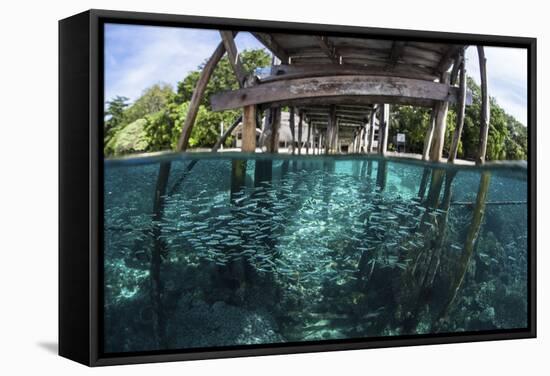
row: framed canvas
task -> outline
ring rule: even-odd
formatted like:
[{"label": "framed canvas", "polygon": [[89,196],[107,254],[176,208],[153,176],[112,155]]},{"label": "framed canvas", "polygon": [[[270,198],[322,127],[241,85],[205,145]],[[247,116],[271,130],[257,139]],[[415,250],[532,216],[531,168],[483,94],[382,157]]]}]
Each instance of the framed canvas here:
[{"label": "framed canvas", "polygon": [[59,212],[59,354],[89,366],[524,338],[536,337],[535,265],[536,193],[536,39],[529,38],[96,10],[91,10],[59,21]]}]

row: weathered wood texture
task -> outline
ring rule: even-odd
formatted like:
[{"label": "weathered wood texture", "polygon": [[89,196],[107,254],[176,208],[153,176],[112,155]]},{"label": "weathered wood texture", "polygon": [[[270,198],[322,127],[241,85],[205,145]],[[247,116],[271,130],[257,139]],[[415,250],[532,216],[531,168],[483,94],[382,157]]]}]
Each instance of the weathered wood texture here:
[{"label": "weathered wood texture", "polygon": [[244,85],[246,74],[241,62],[234,40],[234,35],[232,31],[221,30],[220,34],[228,56],[231,65],[240,87],[242,88]]},{"label": "weathered wood texture", "polygon": [[311,137],[312,125],[310,122],[308,125],[308,130],[306,144],[306,155],[308,155],[309,154],[310,144]]},{"label": "weathered wood texture", "polygon": [[325,154],[329,154],[330,153],[332,148],[333,148],[333,141],[335,137],[336,119],[336,108],[334,105],[330,106],[330,113],[328,118],[328,122],[326,135],[325,142]]},{"label": "weathered wood texture", "polygon": [[482,164],[485,162],[490,118],[490,104],[488,92],[487,76],[486,59],[483,46],[477,46],[477,50],[479,59],[479,64],[481,80],[481,96],[482,98],[480,120],[480,138],[478,156],[476,160],[476,164]]},{"label": "weathered wood texture", "polygon": [[187,114],[183,125],[182,130],[177,146],[177,151],[185,151],[187,148],[190,135],[198,113],[199,107],[209,80],[217,64],[226,52],[223,41],[217,47],[212,55],[201,71],[200,76],[192,95]]},{"label": "weathered wood texture", "polygon": [[367,147],[367,151],[368,153],[372,153],[374,146],[375,127],[376,117],[376,110],[373,110],[373,112],[370,118],[369,129],[369,135]]},{"label": "weathered wood texture", "polygon": [[[449,101],[441,101],[437,107],[437,110],[435,114],[435,123],[433,135],[432,145],[430,149],[430,160],[438,163],[441,159],[445,140],[446,124],[448,109]],[[449,74],[443,72],[442,77],[442,82],[446,83],[449,79]]]},{"label": "weathered wood texture", "polygon": [[278,152],[279,135],[279,131],[281,118],[281,108],[274,108],[270,110],[270,132],[268,136],[266,147],[268,153],[274,153]]},{"label": "weathered wood texture", "polygon": [[302,147],[303,146],[302,143],[303,137],[302,139],[303,133],[303,114],[301,113],[299,114],[298,133],[298,154],[301,155]]},{"label": "weathered wood texture", "polygon": [[303,79],[293,79],[261,84],[248,88],[216,94],[211,97],[212,110],[217,111],[239,108],[247,105],[267,103],[297,99],[336,97],[371,96],[388,98],[387,103],[415,103],[415,99],[430,101],[434,100],[456,102],[458,88],[450,86],[446,83],[441,83],[387,76],[344,76],[331,76]]},{"label": "weathered wood texture", "polygon": [[243,116],[242,139],[242,144],[241,151],[246,152],[254,152],[256,149],[256,109],[254,105],[252,105],[243,107]]},{"label": "weathered wood texture", "polygon": [[295,136],[295,109],[294,107],[290,107],[289,114],[289,125],[291,133],[292,145],[292,155],[296,154],[295,153],[295,147],[296,143]]},{"label": "weathered wood texture", "polygon": [[440,103],[438,101],[432,108],[430,114],[430,118],[428,128],[425,135],[422,156],[422,160],[427,161],[429,158],[430,152],[434,131],[436,118],[436,114],[438,111]]},{"label": "weathered wood texture", "polygon": [[266,33],[258,38],[286,63],[291,63],[296,66],[317,65],[337,66],[358,65],[398,71],[402,69],[424,76],[431,80],[438,78],[441,72],[447,71],[457,53],[464,45],[407,41],[405,45],[400,41],[376,39],[332,36],[323,40],[315,35],[272,33]]},{"label": "weathered wood texture", "polygon": [[439,318],[445,320],[447,316],[467,273],[470,262],[475,251],[475,246],[480,230],[482,224],[485,211],[486,202],[489,189],[491,177],[490,172],[486,171],[481,174],[480,182],[472,217],[464,243],[464,248],[460,260],[459,267],[453,281],[449,294],[449,298],[441,311]]},{"label": "weathered wood texture", "polygon": [[[283,64],[273,67],[272,71],[272,75],[262,78],[260,82],[269,82],[290,79],[342,75],[373,75],[388,76],[388,67],[380,66],[368,66],[356,64],[350,64],[346,63],[341,65],[331,64],[305,64],[301,65],[289,64],[291,65]],[[391,76],[398,77],[434,81],[436,77],[431,73],[426,73],[413,67],[401,66],[397,67],[393,66],[391,69]]]},{"label": "weathered wood texture", "polygon": [[454,163],[457,155],[458,149],[459,144],[462,132],[464,123],[465,110],[466,104],[466,76],[465,63],[463,55],[460,60],[459,77],[459,86],[460,90],[459,95],[459,100],[457,106],[457,115],[456,126],[454,132],[452,141],[449,153],[448,163]]},{"label": "weathered wood texture", "polygon": [[390,112],[390,108],[389,104],[384,104],[380,106],[379,139],[378,154],[384,156],[386,155],[387,151],[387,147],[389,131]]},{"label": "weathered wood texture", "polygon": [[327,36],[319,36],[317,37],[319,44],[320,47],[330,60],[335,64],[341,64],[341,58],[336,49],[330,41]]},{"label": "weathered wood texture", "polygon": [[289,57],[287,53],[276,41],[271,35],[267,33],[257,32],[252,32],[253,36],[261,42],[265,46],[271,51],[284,63],[289,63]]}]

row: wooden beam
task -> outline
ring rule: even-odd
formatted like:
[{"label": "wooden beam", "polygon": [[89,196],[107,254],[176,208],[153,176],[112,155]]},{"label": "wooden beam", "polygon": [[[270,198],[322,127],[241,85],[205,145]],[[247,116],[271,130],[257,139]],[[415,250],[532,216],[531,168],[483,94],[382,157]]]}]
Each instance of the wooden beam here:
[{"label": "wooden beam", "polygon": [[337,53],[336,49],[332,43],[330,41],[327,36],[317,36],[317,39],[320,47],[330,60],[335,64],[342,64],[341,56]]},{"label": "wooden beam", "polygon": [[459,101],[457,105],[457,116],[456,125],[453,136],[451,147],[449,152],[448,163],[454,163],[457,155],[458,147],[460,141],[461,135],[463,129],[465,113],[466,101],[466,88],[467,84],[466,79],[466,75],[465,62],[462,55],[460,62],[459,84],[460,92]]},{"label": "wooden beam", "polygon": [[200,76],[194,89],[187,113],[178,142],[176,150],[179,151],[183,151],[187,150],[189,138],[197,116],[200,104],[207,86],[209,80],[218,62],[223,56],[225,52],[225,47],[222,41],[217,47],[212,55],[201,71]]},{"label": "wooden beam", "polygon": [[478,55],[481,80],[481,97],[482,103],[481,103],[480,126],[480,138],[478,156],[476,160],[476,164],[481,164],[485,163],[489,127],[490,117],[490,104],[488,92],[487,76],[486,59],[483,46],[477,46]]},{"label": "wooden beam", "polygon": [[281,62],[286,64],[289,63],[289,56],[287,52],[278,44],[271,34],[259,32],[252,32],[252,35],[262,43],[266,47],[276,56],[281,60]]},{"label": "wooden beam", "polygon": [[220,34],[227,53],[227,55],[240,87],[243,88],[246,77],[246,74],[241,62],[234,40],[234,35],[233,31],[224,30],[220,30]]},{"label": "wooden beam", "polygon": [[451,87],[446,83],[438,83],[421,80],[401,78],[389,76],[328,76],[319,78],[295,79],[260,84],[249,88],[240,89],[216,94],[211,97],[211,104],[214,111],[233,109],[253,104],[258,104],[297,99],[337,96],[375,96],[404,99],[412,102],[416,99],[432,101],[432,100],[456,102],[458,88]]},{"label": "wooden beam", "polygon": [[[305,65],[283,64],[272,67],[272,75],[261,79],[261,82],[269,82],[290,79],[310,77],[341,75],[379,75],[386,76],[388,72],[386,67],[376,66],[368,66],[357,64],[344,64],[340,65],[332,64],[311,64]],[[424,80],[433,81],[439,76],[432,72],[412,66],[402,65],[397,64],[392,70],[392,76],[406,78],[422,79]]]},{"label": "wooden beam", "polygon": [[355,95],[353,96],[329,96],[325,97],[303,98],[285,100],[265,103],[264,103],[259,106],[263,109],[274,107],[280,107],[289,106],[302,107],[312,105],[336,105],[353,103],[361,106],[370,105],[381,103],[398,104],[415,106],[420,107],[433,107],[436,101],[428,99],[383,96],[361,96]]},{"label": "wooden beam", "polygon": [[255,152],[256,148],[256,109],[254,105],[250,105],[243,108],[243,116],[242,139],[242,143],[241,152]]}]

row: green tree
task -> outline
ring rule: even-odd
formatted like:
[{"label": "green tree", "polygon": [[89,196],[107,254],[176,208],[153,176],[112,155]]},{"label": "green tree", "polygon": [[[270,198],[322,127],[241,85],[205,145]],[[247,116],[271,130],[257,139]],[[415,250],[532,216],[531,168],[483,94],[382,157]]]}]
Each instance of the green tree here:
[{"label": "green tree", "polygon": [[163,109],[174,100],[174,93],[171,85],[159,83],[152,86],[144,90],[142,94],[125,112],[125,123],[127,124],[139,119],[144,118],[145,116],[153,114]]},{"label": "green tree", "polygon": [[124,121],[124,110],[128,107],[128,103],[129,98],[122,96],[117,96],[111,100],[107,102],[107,108],[105,111],[104,130],[104,134],[109,140],[112,135],[112,130],[116,128],[121,125]]}]

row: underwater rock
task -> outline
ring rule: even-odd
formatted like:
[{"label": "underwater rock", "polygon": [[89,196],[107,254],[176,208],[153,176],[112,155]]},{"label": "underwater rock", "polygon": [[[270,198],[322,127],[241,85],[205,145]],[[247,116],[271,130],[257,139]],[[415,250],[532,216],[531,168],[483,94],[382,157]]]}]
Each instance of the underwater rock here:
[{"label": "underwater rock", "polygon": [[495,318],[495,309],[492,307],[488,307],[484,309],[479,316],[479,320],[481,321],[488,322],[492,322]]},{"label": "underwater rock", "polygon": [[173,317],[169,320],[170,324],[168,331],[173,337],[171,343],[173,348],[185,348],[219,346],[227,346],[251,344],[284,342],[284,338],[278,333],[277,325],[269,313],[264,311],[252,311],[218,301],[210,305],[203,301],[194,300],[190,294],[184,294],[181,298]]}]

